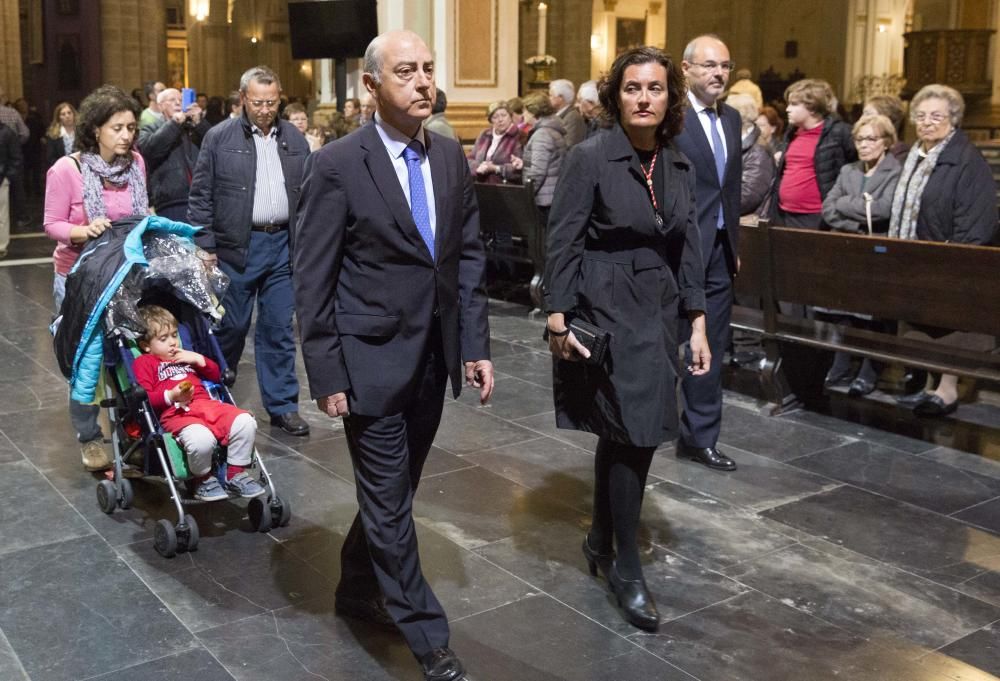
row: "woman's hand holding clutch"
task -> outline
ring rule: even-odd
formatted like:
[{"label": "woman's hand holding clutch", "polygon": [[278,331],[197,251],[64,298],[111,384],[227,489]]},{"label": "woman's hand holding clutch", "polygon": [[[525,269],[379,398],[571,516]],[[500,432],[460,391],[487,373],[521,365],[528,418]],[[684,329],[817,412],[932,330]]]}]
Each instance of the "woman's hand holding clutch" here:
[{"label": "woman's hand holding clutch", "polygon": [[547,333],[550,352],[557,358],[570,361],[580,361],[590,357],[590,352],[576,338],[565,323],[565,317],[563,313],[550,313],[547,320]]}]

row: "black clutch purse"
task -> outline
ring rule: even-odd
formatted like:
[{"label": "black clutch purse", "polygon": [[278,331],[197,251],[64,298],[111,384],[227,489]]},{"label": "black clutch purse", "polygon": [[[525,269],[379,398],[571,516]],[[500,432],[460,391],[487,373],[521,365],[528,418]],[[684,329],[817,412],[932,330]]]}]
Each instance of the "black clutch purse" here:
[{"label": "black clutch purse", "polygon": [[590,353],[590,357],[582,360],[588,364],[603,365],[607,357],[610,340],[612,336],[610,332],[574,317],[567,326],[580,344],[587,348]]}]

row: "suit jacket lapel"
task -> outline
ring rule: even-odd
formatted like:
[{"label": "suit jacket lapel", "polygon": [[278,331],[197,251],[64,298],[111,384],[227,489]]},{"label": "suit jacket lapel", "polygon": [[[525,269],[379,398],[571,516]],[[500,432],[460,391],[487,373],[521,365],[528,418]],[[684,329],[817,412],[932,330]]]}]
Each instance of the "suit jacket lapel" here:
[{"label": "suit jacket lapel", "polygon": [[[700,162],[711,168],[716,168],[715,161],[715,157],[708,139],[705,134],[699,115],[695,110],[693,106],[689,106],[686,112],[687,122],[686,120],[685,128],[691,131],[695,145],[699,152],[703,157]],[[693,163],[696,160],[691,159]]]},{"label": "suit jacket lapel", "polygon": [[430,254],[414,222],[410,208],[386,149],[374,124],[363,127],[361,145],[365,152],[364,161],[376,188],[382,197],[404,235],[424,252],[429,259]]}]

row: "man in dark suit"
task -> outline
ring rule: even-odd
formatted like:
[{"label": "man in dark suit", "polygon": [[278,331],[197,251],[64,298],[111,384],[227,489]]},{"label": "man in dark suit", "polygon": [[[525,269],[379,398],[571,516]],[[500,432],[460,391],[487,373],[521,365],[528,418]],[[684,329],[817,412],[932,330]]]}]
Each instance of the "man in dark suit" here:
[{"label": "man in dark suit", "polygon": [[[733,66],[727,46],[714,35],[703,35],[692,40],[684,50],[682,65],[689,88],[689,103],[683,132],[676,139],[677,146],[692,162],[696,170],[696,197],[699,228],[706,271],[705,284],[708,339],[714,361],[708,374],[684,376],[682,385],[684,406],[677,455],[719,470],[735,470],[736,464],[717,448],[722,412],[722,358],[728,343],[733,294],[732,283],[738,269],[738,246],[742,166],[741,159],[741,119],[735,110],[718,101],[725,91]],[[690,339],[690,327],[682,323],[682,341]]]},{"label": "man in dark suit", "polygon": [[435,99],[433,56],[423,41],[410,31],[394,31],[379,36],[368,47],[364,62],[364,84],[377,105],[374,120],[356,132],[325,146],[311,156],[293,240],[296,307],[310,389],[320,409],[332,417],[343,416],[356,479],[359,511],[342,547],[342,574],[335,603],[339,614],[397,626],[431,681],[452,681],[465,678],[462,663],[448,647],[449,630],[444,610],[422,576],[412,515],[412,498],[442,414],[445,385],[449,377],[456,397],[463,381],[479,389],[481,403],[489,401],[493,386],[484,277],[484,256],[472,178],[459,143],[422,129]]}]

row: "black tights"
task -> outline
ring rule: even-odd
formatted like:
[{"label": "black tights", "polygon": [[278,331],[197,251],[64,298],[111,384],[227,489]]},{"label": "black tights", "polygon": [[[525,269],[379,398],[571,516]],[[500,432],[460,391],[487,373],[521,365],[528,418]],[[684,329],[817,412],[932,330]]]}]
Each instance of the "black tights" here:
[{"label": "black tights", "polygon": [[592,524],[588,539],[590,547],[599,553],[610,553],[613,541],[617,552],[616,563],[619,575],[625,579],[634,580],[642,577],[638,546],[638,527],[645,483],[655,447],[639,447],[615,442],[602,438],[598,442],[595,455],[595,485]]}]

